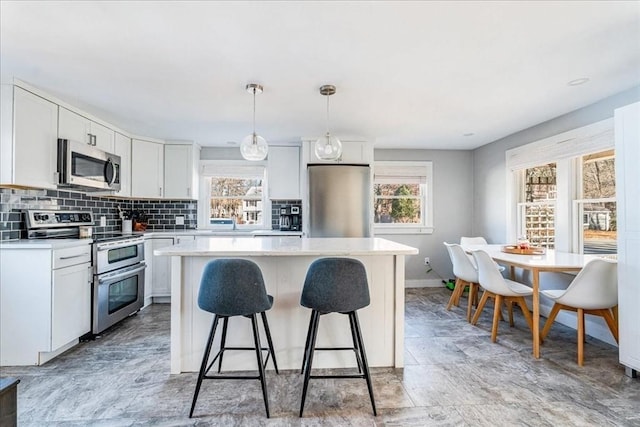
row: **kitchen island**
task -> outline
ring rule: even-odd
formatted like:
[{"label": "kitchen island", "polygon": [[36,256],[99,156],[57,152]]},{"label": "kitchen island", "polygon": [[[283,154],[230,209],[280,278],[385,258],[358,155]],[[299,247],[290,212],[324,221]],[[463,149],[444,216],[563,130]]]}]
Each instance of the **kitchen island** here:
[{"label": "kitchen island", "polygon": [[[202,271],[209,261],[216,258],[242,258],[254,261],[261,268],[268,293],[274,297],[274,306],[267,313],[279,369],[300,369],[307,330],[311,310],[300,306],[299,301],[307,269],[315,259],[326,257],[350,257],[360,260],[366,268],[372,304],[358,311],[370,367],[402,367],[404,347],[404,256],[418,254],[418,249],[379,238],[323,238],[269,237],[248,239],[211,237],[155,250],[154,255],[171,257],[171,373],[198,372],[213,315],[198,308],[197,298]],[[348,317],[340,314],[329,314],[322,317],[318,337],[318,347],[352,346]],[[314,358],[314,368],[335,368],[356,366],[354,354],[348,351],[320,352]],[[230,318],[228,346],[252,346],[250,321],[242,317]],[[256,370],[255,352],[231,352],[224,360],[223,370]],[[218,346],[221,333],[217,333],[214,348]]]}]

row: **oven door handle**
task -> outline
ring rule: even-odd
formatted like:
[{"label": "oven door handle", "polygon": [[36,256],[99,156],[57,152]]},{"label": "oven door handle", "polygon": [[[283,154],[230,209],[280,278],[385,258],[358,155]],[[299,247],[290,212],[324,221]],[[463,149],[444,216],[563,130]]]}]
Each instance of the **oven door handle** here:
[{"label": "oven door handle", "polygon": [[138,238],[134,240],[126,240],[124,241],[120,240],[116,242],[110,243],[99,243],[96,247],[97,252],[101,252],[124,247],[138,245],[144,245],[143,240]]},{"label": "oven door handle", "polygon": [[143,270],[147,267],[145,263],[144,262],[141,266],[133,269],[127,270],[121,273],[113,275],[107,275],[109,276],[103,278],[99,277],[98,278],[98,282],[101,283],[117,281],[119,279],[129,276],[133,275]]}]

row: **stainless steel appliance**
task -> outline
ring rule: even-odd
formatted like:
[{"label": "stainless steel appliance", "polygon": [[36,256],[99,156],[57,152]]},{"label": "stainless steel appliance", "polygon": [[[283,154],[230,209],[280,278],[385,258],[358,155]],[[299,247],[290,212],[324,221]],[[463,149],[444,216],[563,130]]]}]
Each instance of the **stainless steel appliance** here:
[{"label": "stainless steel appliance", "polygon": [[[144,285],[145,271],[144,240],[142,235],[116,233],[93,234],[92,261],[93,278],[92,285],[92,334],[97,334],[141,309],[144,303]],[[78,238],[82,227],[93,225],[93,213],[85,211],[71,211],[30,210],[26,211],[27,237],[31,239],[60,238]]]},{"label": "stainless steel appliance", "polygon": [[141,309],[144,303],[144,282],[146,265],[144,261],[144,240],[142,236],[136,236],[117,234],[109,234],[107,235],[94,235],[93,256],[93,262],[94,276],[92,294],[92,333],[97,334]]},{"label": "stainless steel appliance", "polygon": [[372,202],[371,169],[365,165],[323,165],[308,165],[309,201],[309,237],[371,237],[371,216]]},{"label": "stainless steel appliance", "polygon": [[121,160],[119,156],[101,150],[87,144],[59,138],[58,143],[57,170],[59,179],[58,186],[76,188],[91,191],[117,191],[121,189],[120,178],[120,168]]},{"label": "stainless steel appliance", "polygon": [[279,229],[283,231],[301,231],[302,227],[301,213],[301,209],[300,205],[287,205],[280,208],[280,212]]}]

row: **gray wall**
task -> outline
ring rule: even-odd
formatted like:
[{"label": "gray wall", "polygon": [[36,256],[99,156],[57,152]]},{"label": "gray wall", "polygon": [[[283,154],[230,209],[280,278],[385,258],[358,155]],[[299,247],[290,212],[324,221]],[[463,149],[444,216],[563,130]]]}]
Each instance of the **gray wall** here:
[{"label": "gray wall", "polygon": [[473,221],[472,226],[473,234],[485,236],[489,242],[494,243],[505,242],[507,230],[506,219],[506,174],[505,151],[509,149],[603,120],[612,117],[616,108],[636,102],[640,99],[640,85],[628,90],[607,98],[588,106],[508,136],[474,150],[473,155]]},{"label": "gray wall", "polygon": [[[441,278],[453,278],[451,264],[443,242],[459,242],[461,236],[471,235],[473,213],[472,209],[473,193],[472,177],[473,157],[471,151],[451,150],[397,150],[375,149],[374,154],[374,161],[433,161],[433,176],[434,234],[398,235],[381,235],[381,237],[418,248],[420,252],[418,256],[408,256],[406,260],[405,279],[411,281],[426,280],[440,282]],[[423,259],[429,256],[433,272],[427,274]]]}]

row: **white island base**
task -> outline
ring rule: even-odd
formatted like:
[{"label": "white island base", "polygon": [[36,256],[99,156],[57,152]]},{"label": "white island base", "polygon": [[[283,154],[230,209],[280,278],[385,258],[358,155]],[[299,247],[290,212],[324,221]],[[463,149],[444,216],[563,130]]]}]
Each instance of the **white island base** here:
[{"label": "white island base", "polygon": [[[208,262],[216,258],[244,258],[256,262],[262,271],[268,293],[274,297],[274,305],[267,313],[279,369],[300,369],[311,310],[300,306],[300,297],[307,269],[315,259],[333,256],[354,258],[362,261],[367,271],[371,300],[371,305],[358,311],[367,357],[371,367],[403,367],[404,317],[404,256],[418,253],[417,249],[383,239],[373,238],[306,238],[285,237],[248,239],[230,238],[212,238],[199,240],[156,250],[154,255],[171,256],[171,373],[198,372],[213,317],[210,313],[202,311],[196,304],[202,271]],[[335,313],[321,316],[317,347],[346,347],[353,345],[347,316]],[[313,368],[339,368],[356,366],[355,354],[350,351],[317,351],[314,356]],[[227,346],[252,346],[251,321],[243,317],[229,318]],[[254,351],[226,351],[222,370],[255,370],[257,366]],[[219,323],[213,350],[218,349],[222,329]],[[261,325],[260,330],[263,344],[266,348],[266,340]],[[267,369],[273,369],[270,361]]]}]

